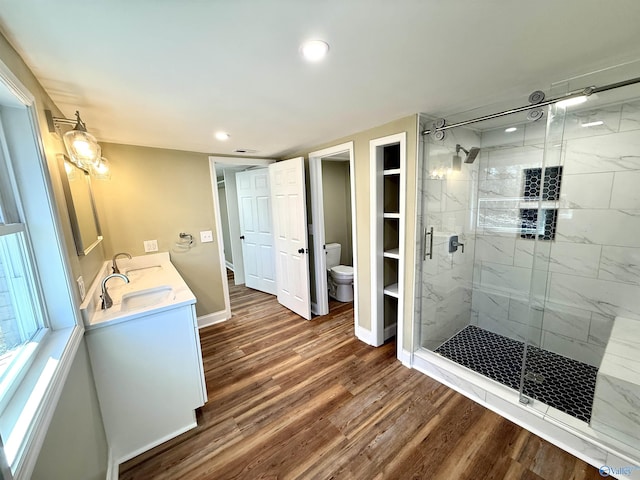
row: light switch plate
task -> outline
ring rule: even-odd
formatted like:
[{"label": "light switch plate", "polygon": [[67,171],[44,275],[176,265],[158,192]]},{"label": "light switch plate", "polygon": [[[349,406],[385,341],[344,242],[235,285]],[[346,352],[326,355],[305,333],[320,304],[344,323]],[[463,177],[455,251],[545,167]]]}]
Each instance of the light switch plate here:
[{"label": "light switch plate", "polygon": [[157,252],[158,250],[158,245],[157,240],[146,240],[148,241],[144,241],[144,249],[145,253],[153,252]]},{"label": "light switch plate", "polygon": [[213,242],[213,235],[211,230],[207,231],[201,231],[200,233],[200,237],[201,243],[206,243]]}]

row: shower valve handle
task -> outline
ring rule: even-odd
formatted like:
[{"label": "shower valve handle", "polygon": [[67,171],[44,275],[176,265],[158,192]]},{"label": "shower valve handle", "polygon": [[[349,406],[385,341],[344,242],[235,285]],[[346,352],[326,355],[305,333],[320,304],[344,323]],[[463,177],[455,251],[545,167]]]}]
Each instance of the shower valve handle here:
[{"label": "shower valve handle", "polygon": [[461,249],[461,253],[464,253],[464,245],[463,243],[459,243],[459,237],[456,235],[454,235],[450,237],[449,244],[449,253],[453,253],[457,251],[458,247],[462,248]]}]

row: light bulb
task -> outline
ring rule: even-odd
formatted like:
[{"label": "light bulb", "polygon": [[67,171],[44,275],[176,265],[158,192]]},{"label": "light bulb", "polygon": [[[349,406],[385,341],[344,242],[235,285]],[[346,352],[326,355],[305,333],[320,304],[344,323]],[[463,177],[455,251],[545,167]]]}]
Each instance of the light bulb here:
[{"label": "light bulb", "polygon": [[300,49],[302,54],[305,59],[311,62],[316,62],[320,60],[325,57],[329,49],[329,45],[325,42],[321,40],[311,40],[304,43],[303,44]]}]

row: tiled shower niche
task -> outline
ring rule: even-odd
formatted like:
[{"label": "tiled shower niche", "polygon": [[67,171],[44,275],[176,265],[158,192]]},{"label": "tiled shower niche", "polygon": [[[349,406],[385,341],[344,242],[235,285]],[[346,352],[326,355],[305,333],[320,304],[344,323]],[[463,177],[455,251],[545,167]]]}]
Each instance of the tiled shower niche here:
[{"label": "tiled shower niche", "polygon": [[544,240],[549,241],[555,239],[555,235],[557,219],[557,209],[540,209],[540,220],[538,217],[538,209],[520,209],[521,227],[521,231],[520,238],[533,239],[537,236],[539,240]]},{"label": "tiled shower niche", "polygon": [[[562,165],[544,168],[544,179],[542,168],[532,168],[524,169],[523,176],[523,188],[522,197],[524,201],[558,201],[560,197],[560,192],[562,177]],[[555,235],[557,219],[557,209],[544,208],[539,210],[533,208],[529,209],[520,209],[520,220],[521,230],[520,237],[526,239],[533,239],[537,237],[540,240],[550,241],[555,239]]]},{"label": "tiled shower niche", "polygon": [[[562,177],[562,166],[545,167],[544,176],[544,181],[542,187],[542,201],[556,201],[560,199],[560,188]],[[523,200],[539,200],[541,192],[540,190],[542,173],[542,168],[530,168],[524,170]]]}]

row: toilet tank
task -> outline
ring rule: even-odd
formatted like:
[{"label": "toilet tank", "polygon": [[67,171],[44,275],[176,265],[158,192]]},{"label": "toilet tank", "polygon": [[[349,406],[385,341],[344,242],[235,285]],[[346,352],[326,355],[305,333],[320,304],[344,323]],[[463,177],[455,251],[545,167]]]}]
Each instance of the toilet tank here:
[{"label": "toilet tank", "polygon": [[325,245],[326,255],[326,266],[327,270],[328,270],[336,266],[340,265],[341,247],[340,243],[330,243]]}]

